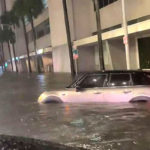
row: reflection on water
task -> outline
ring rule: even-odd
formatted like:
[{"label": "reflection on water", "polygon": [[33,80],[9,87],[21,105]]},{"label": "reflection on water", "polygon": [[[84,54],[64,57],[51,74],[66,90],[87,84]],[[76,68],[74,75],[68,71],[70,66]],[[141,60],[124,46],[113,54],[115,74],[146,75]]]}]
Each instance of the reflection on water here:
[{"label": "reflection on water", "polygon": [[13,74],[6,74],[0,77],[0,134],[4,134],[28,137],[60,143],[73,146],[79,146],[95,150],[99,149],[102,150],[146,150],[150,149],[150,104],[89,104],[79,104],[39,105],[36,101],[38,97],[43,91],[48,90],[63,88],[71,82],[71,79],[69,75],[63,74],[30,75],[24,74],[19,75]]}]

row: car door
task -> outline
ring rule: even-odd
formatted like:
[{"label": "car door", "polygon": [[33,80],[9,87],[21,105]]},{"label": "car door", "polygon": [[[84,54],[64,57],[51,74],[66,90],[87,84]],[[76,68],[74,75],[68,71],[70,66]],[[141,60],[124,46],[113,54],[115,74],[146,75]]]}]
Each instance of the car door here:
[{"label": "car door", "polygon": [[129,73],[111,73],[109,77],[109,80],[107,84],[107,88],[106,86],[103,96],[104,94],[104,98],[106,102],[126,102],[130,101],[133,96],[133,90],[131,86],[132,85],[132,81],[131,74]]},{"label": "car door", "polygon": [[105,74],[89,74],[91,75],[86,75],[84,79],[79,82],[77,86],[81,88],[77,90],[73,89],[70,89],[70,90],[67,96],[65,96],[64,101],[69,102],[76,102],[80,103],[81,101],[81,103],[85,102],[89,103],[87,102],[99,102],[103,100],[104,100],[103,95],[103,87],[106,81],[107,77],[107,75]]}]

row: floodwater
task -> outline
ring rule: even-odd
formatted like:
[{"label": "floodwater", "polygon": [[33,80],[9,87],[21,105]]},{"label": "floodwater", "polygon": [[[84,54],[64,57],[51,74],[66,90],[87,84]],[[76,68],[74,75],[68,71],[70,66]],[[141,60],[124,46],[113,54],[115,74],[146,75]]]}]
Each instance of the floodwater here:
[{"label": "floodwater", "polygon": [[68,85],[72,81],[70,75],[64,74],[46,74],[42,75],[33,74],[31,75],[25,74],[6,73],[0,77],[0,134],[10,135],[34,138],[43,140],[50,141],[76,147],[82,147],[93,150],[150,150],[150,104],[104,104],[54,104],[40,105],[36,102],[38,97],[44,90],[60,89]]}]

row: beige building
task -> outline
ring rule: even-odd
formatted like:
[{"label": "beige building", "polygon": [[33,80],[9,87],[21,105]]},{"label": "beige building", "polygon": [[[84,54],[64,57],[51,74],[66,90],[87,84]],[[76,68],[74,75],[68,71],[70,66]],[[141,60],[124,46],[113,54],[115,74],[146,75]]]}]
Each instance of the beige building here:
[{"label": "beige building", "polygon": [[[92,1],[93,0],[67,0],[68,4],[69,18],[71,31],[71,35],[73,43],[77,46],[79,51],[78,70],[81,71],[86,71],[99,70],[99,54],[97,46],[96,23],[94,7]],[[149,51],[150,43],[149,33],[150,27],[150,10],[149,8],[150,4],[150,0],[125,0],[126,14],[128,22],[129,41],[130,53],[130,63],[131,69],[137,69],[141,68],[146,69],[150,68],[149,61],[150,63],[150,55]],[[101,0],[100,12],[101,18],[101,24],[103,33],[102,36],[103,40],[104,54],[105,66],[107,70],[114,69],[127,69],[126,65],[125,48],[123,41],[124,31],[122,25],[122,11],[121,0],[115,0],[109,1],[105,0]],[[63,11],[62,0],[49,0],[49,11],[51,26],[51,36],[53,51],[54,69],[57,73],[57,71],[70,71],[69,63],[69,56],[67,48],[66,35],[64,23],[64,18]],[[63,60],[64,60],[65,58],[65,64]]]},{"label": "beige building", "polygon": [[[37,50],[41,59],[41,63],[43,67],[43,71],[66,72],[71,72],[70,65],[69,52],[67,43],[67,39],[64,16],[64,12],[63,7],[62,0],[48,0],[44,11],[38,18],[33,21],[36,27],[37,35]],[[97,45],[97,34],[95,11],[94,6],[92,0],[67,0],[67,4],[69,19],[71,34],[72,41],[73,45],[77,46],[79,51],[78,67],[78,71],[92,71],[99,70],[100,66],[99,61],[99,51]],[[125,0],[126,14],[128,22],[129,41],[130,55],[130,63],[131,69],[140,69],[138,68],[146,69],[150,69],[150,32],[150,10],[149,8],[150,4],[150,0]],[[114,70],[127,69],[126,64],[125,47],[123,43],[124,30],[122,26],[122,11],[121,0],[100,0],[100,11],[103,43],[105,67],[109,70],[116,69]],[[24,39],[23,31],[22,27],[16,30],[17,39],[16,48],[17,57],[19,58],[18,63],[21,72],[27,70],[26,49]],[[32,61],[32,70],[36,72],[34,60],[35,53],[34,55],[31,27],[28,22],[26,26],[29,42],[30,53]],[[6,0],[7,9],[11,9],[11,5],[9,0]],[[5,59],[8,63],[9,60],[9,56],[6,49]]]},{"label": "beige building", "polygon": [[[49,20],[48,9],[47,0],[42,0],[44,5],[44,9],[41,15],[38,16],[38,18],[34,19],[34,23],[36,34],[37,50],[36,50],[38,54],[41,70],[45,72],[48,72],[53,70],[52,59],[51,38],[50,40],[50,29]],[[27,72],[28,70],[27,53],[25,39],[24,31],[23,26],[21,20],[20,23],[20,28],[16,27],[15,31],[14,31],[16,35],[16,42],[15,46],[16,52],[17,65],[19,70],[19,72]],[[35,72],[37,71],[35,63],[36,61],[35,57],[35,53],[33,45],[33,36],[31,26],[29,22],[27,20],[26,22],[26,32],[28,39],[28,44],[30,53],[31,65],[32,71]],[[0,14],[3,14],[7,9],[7,11],[11,10],[14,2],[14,0],[0,0],[1,5],[2,3],[0,10],[1,13]],[[10,57],[8,49],[8,46],[5,42],[4,45],[4,52],[6,64],[8,65],[7,70],[12,70],[10,61]],[[17,71],[15,69],[14,57],[12,49],[12,45],[10,45],[11,49],[11,53],[13,62],[13,71]]]}]

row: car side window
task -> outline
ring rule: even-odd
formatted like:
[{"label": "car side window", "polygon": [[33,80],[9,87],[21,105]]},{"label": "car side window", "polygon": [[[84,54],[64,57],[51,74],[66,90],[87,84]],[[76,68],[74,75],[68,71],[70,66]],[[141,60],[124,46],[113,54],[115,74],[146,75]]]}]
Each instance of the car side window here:
[{"label": "car side window", "polygon": [[90,88],[99,87],[103,87],[105,79],[106,79],[106,75],[89,75],[86,77],[85,78],[79,85],[81,88]]},{"label": "car side window", "polygon": [[146,73],[142,72],[144,73],[135,73],[132,75],[133,81],[133,85],[150,85],[150,73]]},{"label": "car side window", "polygon": [[108,86],[112,87],[121,86],[129,86],[130,84],[130,80],[131,82],[130,78],[130,74],[126,74],[120,73],[122,74],[111,74],[110,76],[110,80]]}]

